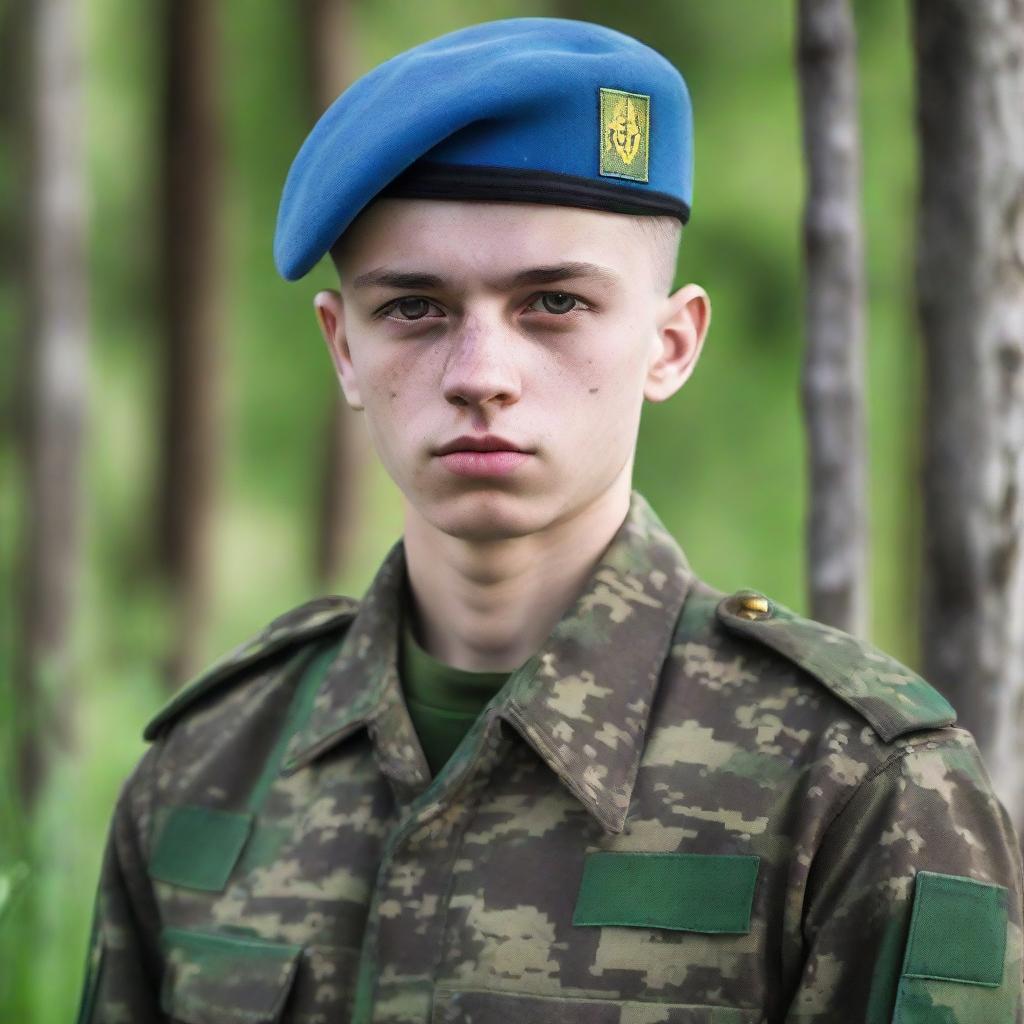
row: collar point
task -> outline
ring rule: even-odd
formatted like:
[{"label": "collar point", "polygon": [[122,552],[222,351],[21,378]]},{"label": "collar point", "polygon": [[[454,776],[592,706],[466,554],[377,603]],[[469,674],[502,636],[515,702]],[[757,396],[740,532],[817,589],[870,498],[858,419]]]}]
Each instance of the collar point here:
[{"label": "collar point", "polygon": [[607,833],[616,835],[624,833],[628,814],[628,805],[623,807],[613,806],[603,803],[596,803],[591,806],[592,813]]}]

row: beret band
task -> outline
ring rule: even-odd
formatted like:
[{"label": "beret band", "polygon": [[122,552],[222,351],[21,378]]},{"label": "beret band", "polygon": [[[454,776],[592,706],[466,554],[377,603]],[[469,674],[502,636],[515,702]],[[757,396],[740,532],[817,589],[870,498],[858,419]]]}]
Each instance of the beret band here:
[{"label": "beret band", "polygon": [[569,206],[640,216],[668,216],[678,218],[685,226],[690,216],[689,206],[677,197],[657,191],[627,190],[618,184],[572,175],[531,169],[432,163],[423,161],[415,164],[381,191],[380,197],[522,202]]}]

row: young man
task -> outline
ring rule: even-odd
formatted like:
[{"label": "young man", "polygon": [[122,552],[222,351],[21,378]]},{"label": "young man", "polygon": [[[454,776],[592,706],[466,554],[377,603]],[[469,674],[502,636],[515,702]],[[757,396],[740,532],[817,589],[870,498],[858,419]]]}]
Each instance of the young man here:
[{"label": "young man", "polygon": [[223,1022],[731,1022],[1011,1022],[1021,1018],[1021,863],[1015,835],[952,708],[918,676],[871,647],[748,591],[724,597],[698,579],[630,480],[642,402],[669,399],[691,375],[708,327],[709,299],[695,284],[670,293],[679,227],[690,213],[691,115],[683,79],[661,56],[632,39],[591,24],[526,18],[471,27],[398,56],[357,83],[323,116],[296,158],[282,197],[275,256],[285,278],[299,278],[330,249],[341,288],[316,295],[316,313],[348,403],[364,411],[375,447],[403,495],[406,527],[361,602],[323,597],[284,615],[204,674],[147,727],[153,744],[122,792],[108,844],[81,1020]]}]

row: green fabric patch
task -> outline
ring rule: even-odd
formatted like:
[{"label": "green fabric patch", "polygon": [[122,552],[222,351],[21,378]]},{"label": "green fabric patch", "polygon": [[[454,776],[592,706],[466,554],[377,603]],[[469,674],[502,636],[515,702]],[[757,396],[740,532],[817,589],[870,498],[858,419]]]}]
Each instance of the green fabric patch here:
[{"label": "green fabric patch", "polygon": [[196,805],[184,805],[171,810],[153,850],[148,869],[151,878],[189,888],[206,891],[223,891],[251,831],[254,815],[229,812]]},{"label": "green fabric patch", "polygon": [[161,991],[161,1009],[173,1019],[195,1024],[271,1024],[280,1018],[295,975],[301,950],[299,946],[263,940],[255,937],[193,932],[177,929],[165,929],[161,936],[167,964]]},{"label": "green fabric patch", "polygon": [[1007,930],[1007,890],[1000,886],[983,883],[968,878],[921,871],[917,873],[910,926],[892,1024],[994,1024],[1012,1019],[1017,997],[1017,986],[1002,986]]},{"label": "green fabric patch", "polygon": [[903,977],[933,979],[994,987],[1002,983],[1007,929],[1007,892],[1003,887],[979,882],[969,878],[922,871],[917,873],[910,930],[903,967]]},{"label": "green fabric patch", "polygon": [[587,855],[573,918],[573,925],[652,927],[712,934],[741,934],[749,932],[752,905],[759,864],[758,856],[729,855],[597,852]]}]

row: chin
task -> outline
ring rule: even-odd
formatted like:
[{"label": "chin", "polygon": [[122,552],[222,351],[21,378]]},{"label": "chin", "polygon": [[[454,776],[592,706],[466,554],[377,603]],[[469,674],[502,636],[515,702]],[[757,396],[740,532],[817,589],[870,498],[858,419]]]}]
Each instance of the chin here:
[{"label": "chin", "polygon": [[546,526],[550,517],[537,496],[491,488],[482,488],[434,499],[421,506],[421,514],[438,530],[458,539],[476,542],[486,542],[503,540],[530,535]]}]

